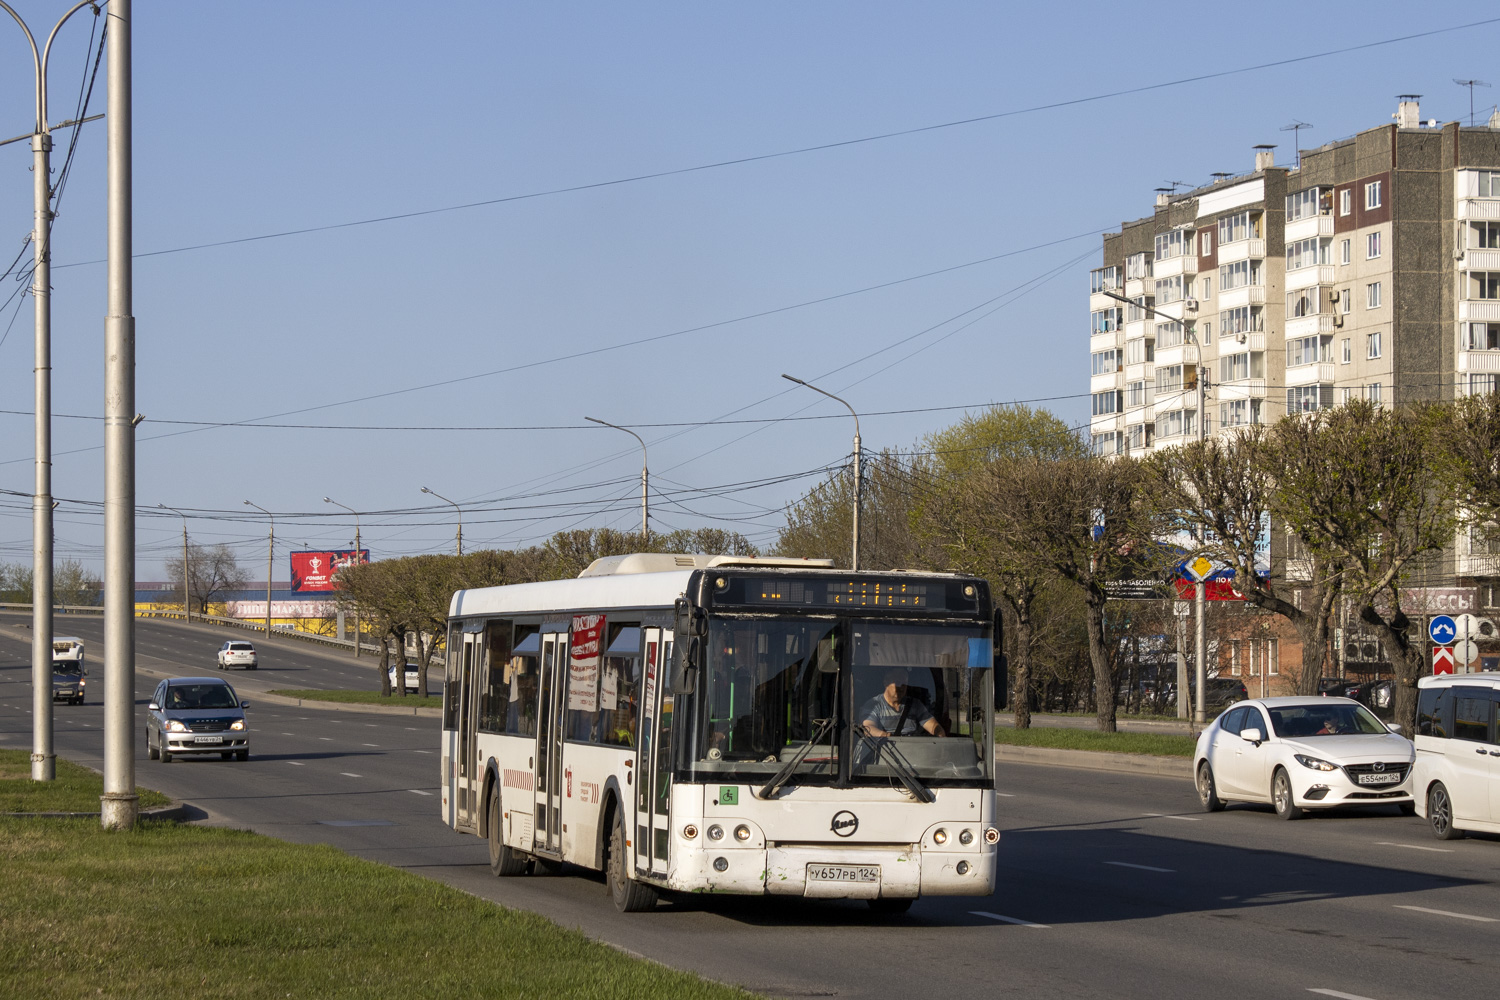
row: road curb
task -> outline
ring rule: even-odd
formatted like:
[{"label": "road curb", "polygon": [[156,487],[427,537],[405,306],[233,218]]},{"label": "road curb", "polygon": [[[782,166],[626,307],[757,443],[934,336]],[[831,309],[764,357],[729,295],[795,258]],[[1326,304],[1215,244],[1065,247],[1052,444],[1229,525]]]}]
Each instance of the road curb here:
[{"label": "road curb", "polygon": [[1107,772],[1144,774],[1192,780],[1192,762],[1186,758],[1101,751],[1092,751],[1018,746],[997,744],[995,750],[997,763],[1007,762],[1048,765]]},{"label": "road curb", "polygon": [[[165,821],[182,821],[186,819],[188,807],[185,803],[178,802],[141,811],[138,818],[142,820]],[[91,812],[24,812],[0,814],[7,818],[46,818],[71,819],[100,818],[102,814],[99,810]]]},{"label": "road curb", "polygon": [[436,707],[404,707],[397,705],[383,705],[367,703],[354,703],[336,702],[313,699],[300,699],[271,694],[267,692],[250,692],[246,692],[260,700],[278,705],[334,711],[371,713],[430,718],[441,718],[442,710]]}]

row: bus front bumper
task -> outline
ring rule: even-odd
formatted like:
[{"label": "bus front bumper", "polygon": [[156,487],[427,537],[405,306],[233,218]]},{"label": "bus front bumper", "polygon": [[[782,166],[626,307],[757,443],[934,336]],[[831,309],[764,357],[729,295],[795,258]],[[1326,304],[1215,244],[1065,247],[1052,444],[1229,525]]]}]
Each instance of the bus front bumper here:
[{"label": "bus front bumper", "polygon": [[778,845],[764,849],[725,847],[683,851],[678,876],[669,887],[682,891],[800,896],[810,898],[916,898],[922,895],[990,895],[995,885],[994,849],[942,851],[920,845]]}]

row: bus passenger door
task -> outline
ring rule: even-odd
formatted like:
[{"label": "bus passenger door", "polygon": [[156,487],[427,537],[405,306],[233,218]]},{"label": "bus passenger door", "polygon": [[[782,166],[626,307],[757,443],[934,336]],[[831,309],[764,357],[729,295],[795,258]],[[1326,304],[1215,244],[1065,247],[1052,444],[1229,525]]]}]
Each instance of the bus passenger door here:
[{"label": "bus passenger door", "polygon": [[476,729],[478,694],[477,688],[481,681],[484,650],[482,632],[465,631],[463,637],[460,691],[458,753],[455,763],[457,791],[457,828],[477,829],[478,817],[481,806],[477,801],[478,773]]},{"label": "bus passenger door", "polygon": [[536,805],[534,845],[537,850],[555,854],[561,850],[560,834],[562,751],[561,713],[563,708],[568,661],[568,632],[555,632],[542,635],[541,672],[538,699],[537,742],[535,771]]},{"label": "bus passenger door", "polygon": [[672,631],[647,627],[644,631],[645,669],[636,770],[637,781],[635,846],[637,871],[663,874],[667,872],[670,839],[671,735],[674,701],[672,690]]}]

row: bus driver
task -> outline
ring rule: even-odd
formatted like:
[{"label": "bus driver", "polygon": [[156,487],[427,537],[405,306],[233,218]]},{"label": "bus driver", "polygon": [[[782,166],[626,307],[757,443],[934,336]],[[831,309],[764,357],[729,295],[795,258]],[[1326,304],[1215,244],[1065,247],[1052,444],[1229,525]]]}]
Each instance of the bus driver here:
[{"label": "bus driver", "polygon": [[945,732],[921,700],[910,696],[907,670],[893,667],[883,674],[884,689],[866,705],[862,713],[863,727],[866,733],[873,737],[916,735],[919,729],[935,736],[946,736]]}]

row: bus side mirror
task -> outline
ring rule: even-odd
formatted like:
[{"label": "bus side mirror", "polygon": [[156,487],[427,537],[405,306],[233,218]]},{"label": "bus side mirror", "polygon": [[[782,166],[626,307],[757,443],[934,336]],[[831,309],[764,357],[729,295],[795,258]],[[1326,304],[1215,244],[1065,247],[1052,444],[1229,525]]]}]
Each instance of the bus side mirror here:
[{"label": "bus side mirror", "polygon": [[703,610],[695,606],[686,598],[678,598],[674,604],[675,618],[675,634],[680,638],[695,637],[704,637],[707,633],[707,616]]},{"label": "bus side mirror", "polygon": [[685,640],[677,639],[677,647],[679,660],[672,687],[673,694],[686,695],[694,694],[695,682],[701,650],[699,637],[693,636]]}]

